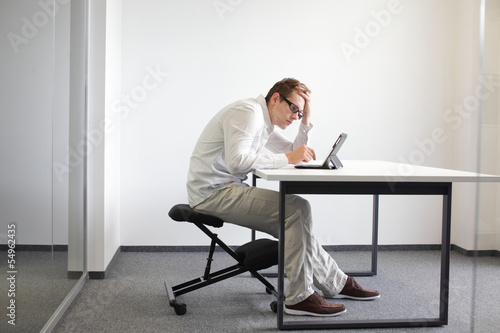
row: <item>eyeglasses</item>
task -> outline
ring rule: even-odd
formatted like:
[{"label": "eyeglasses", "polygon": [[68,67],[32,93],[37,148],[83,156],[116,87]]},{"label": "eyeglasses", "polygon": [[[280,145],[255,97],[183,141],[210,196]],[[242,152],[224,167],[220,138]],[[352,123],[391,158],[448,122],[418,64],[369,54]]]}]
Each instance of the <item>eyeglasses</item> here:
[{"label": "eyeglasses", "polygon": [[301,119],[304,115],[303,111],[300,111],[297,105],[294,104],[288,100],[282,95],[279,92],[279,94],[284,101],[288,104],[290,109],[292,112],[293,113],[298,113],[298,119]]}]

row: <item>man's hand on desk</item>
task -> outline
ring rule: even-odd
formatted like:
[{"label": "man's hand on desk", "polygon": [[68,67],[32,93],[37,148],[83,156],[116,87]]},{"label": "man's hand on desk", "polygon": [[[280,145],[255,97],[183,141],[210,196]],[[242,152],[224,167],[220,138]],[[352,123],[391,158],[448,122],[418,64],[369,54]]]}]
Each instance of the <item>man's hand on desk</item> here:
[{"label": "man's hand on desk", "polygon": [[301,162],[308,162],[312,160],[315,160],[316,158],[314,150],[306,145],[303,145],[291,152],[285,154],[287,155],[289,165],[290,164],[295,164]]}]

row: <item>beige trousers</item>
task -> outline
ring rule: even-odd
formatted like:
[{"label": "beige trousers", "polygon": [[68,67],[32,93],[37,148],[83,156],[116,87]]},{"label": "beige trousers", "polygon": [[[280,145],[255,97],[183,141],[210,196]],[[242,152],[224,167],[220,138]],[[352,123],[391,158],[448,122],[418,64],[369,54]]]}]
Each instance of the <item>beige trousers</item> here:
[{"label": "beige trousers", "polygon": [[[298,303],[304,300],[314,292],[313,285],[327,295],[336,295],[341,291],[347,280],[347,275],[339,269],[337,264],[314,237],[312,231],[311,207],[308,201],[296,195],[286,195],[285,240],[285,271],[289,281],[286,292],[286,304],[291,305]],[[217,192],[209,198],[193,208],[200,212],[218,217],[227,222],[246,227],[267,233],[277,238],[279,231],[279,192],[247,186],[232,186]]]}]

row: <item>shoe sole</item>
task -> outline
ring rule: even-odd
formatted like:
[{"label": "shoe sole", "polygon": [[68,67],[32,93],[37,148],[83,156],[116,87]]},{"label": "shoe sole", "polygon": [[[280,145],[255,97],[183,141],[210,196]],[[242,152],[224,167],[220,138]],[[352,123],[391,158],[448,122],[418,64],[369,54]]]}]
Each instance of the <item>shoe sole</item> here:
[{"label": "shoe sole", "polygon": [[322,314],[305,311],[301,310],[297,310],[285,308],[285,311],[283,311],[287,314],[294,315],[303,315],[319,317],[330,317],[337,316],[346,312],[346,309],[342,311],[334,313],[328,314]]},{"label": "shoe sole", "polygon": [[374,300],[380,298],[380,295],[368,297],[358,297],[346,295],[339,294],[337,295],[332,296],[334,297],[330,297],[328,298],[341,299],[349,299],[354,300],[365,301]]}]

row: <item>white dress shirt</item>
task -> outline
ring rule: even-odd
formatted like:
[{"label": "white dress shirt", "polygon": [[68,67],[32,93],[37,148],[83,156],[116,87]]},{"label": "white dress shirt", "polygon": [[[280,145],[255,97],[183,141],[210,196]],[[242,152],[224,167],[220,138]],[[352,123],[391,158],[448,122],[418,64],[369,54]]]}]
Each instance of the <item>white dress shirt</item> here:
[{"label": "white dress shirt", "polygon": [[[256,98],[244,99],[228,105],[213,117],[204,129],[194,149],[190,162],[187,185],[189,204],[193,207],[204,201],[218,190],[234,185],[249,186],[243,182],[247,179],[247,174],[255,169],[278,168],[288,165],[288,160],[285,154],[307,143],[310,127],[301,122],[297,136],[293,142],[274,130],[264,96],[260,95]],[[265,146],[271,153],[263,152]]]}]

